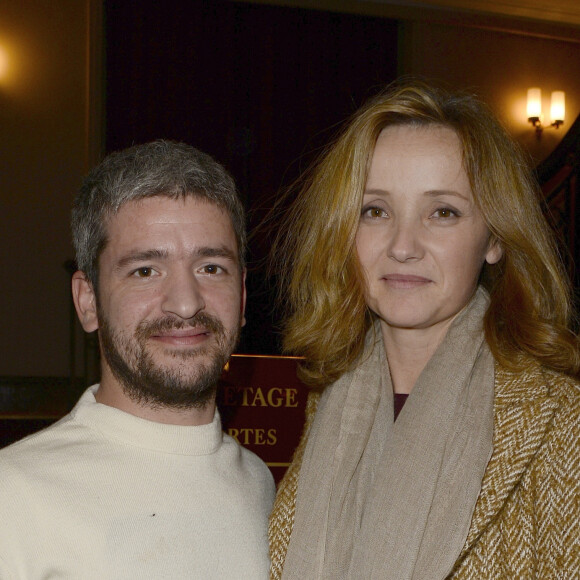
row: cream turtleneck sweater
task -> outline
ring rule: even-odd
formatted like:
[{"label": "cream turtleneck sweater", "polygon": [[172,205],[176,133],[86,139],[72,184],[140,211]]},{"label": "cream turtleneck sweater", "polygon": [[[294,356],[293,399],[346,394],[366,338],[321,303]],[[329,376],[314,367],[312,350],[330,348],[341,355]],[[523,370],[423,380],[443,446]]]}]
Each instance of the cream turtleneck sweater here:
[{"label": "cream turtleneck sweater", "polygon": [[36,580],[52,578],[83,580],[204,579],[267,579],[269,565],[266,534],[266,524],[275,491],[272,477],[263,462],[222,432],[218,412],[211,424],[192,427],[161,424],[145,420],[95,402],[96,385],[86,391],[70,414],[51,427],[0,451],[0,579],[5,580]]}]

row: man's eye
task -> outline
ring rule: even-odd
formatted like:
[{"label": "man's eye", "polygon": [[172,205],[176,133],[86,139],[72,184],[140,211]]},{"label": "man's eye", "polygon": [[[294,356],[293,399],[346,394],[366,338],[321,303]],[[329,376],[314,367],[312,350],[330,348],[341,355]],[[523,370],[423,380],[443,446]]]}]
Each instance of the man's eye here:
[{"label": "man's eye", "polygon": [[214,264],[210,264],[205,266],[202,268],[203,273],[208,274],[217,274],[223,271],[223,269],[219,266]]},{"label": "man's eye", "polygon": [[146,278],[151,277],[153,273],[153,269],[149,267],[144,267],[137,269],[134,273],[135,277]]}]

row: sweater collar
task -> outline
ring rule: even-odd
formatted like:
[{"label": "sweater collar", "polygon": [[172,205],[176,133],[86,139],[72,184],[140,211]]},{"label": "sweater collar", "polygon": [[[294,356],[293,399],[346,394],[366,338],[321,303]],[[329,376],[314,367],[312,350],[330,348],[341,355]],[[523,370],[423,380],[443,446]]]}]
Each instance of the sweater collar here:
[{"label": "sweater collar", "polygon": [[217,408],[212,423],[198,426],[186,426],[165,424],[143,419],[110,406],[99,403],[95,400],[95,394],[99,386],[98,384],[88,388],[78,401],[71,413],[73,419],[100,433],[105,438],[115,440],[122,444],[139,447],[161,452],[182,455],[208,455],[217,451],[221,444],[223,435],[220,418]]}]

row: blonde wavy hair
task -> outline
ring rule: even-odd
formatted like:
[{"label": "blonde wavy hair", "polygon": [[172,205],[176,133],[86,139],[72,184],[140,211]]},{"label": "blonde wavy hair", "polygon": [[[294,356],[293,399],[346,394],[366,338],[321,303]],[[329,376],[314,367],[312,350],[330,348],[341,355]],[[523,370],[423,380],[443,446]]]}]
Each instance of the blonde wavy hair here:
[{"label": "blonde wavy hair", "polygon": [[551,231],[541,211],[539,189],[520,150],[484,105],[471,95],[454,94],[419,83],[408,82],[390,87],[354,114],[336,141],[324,151],[318,162],[301,181],[301,187],[284,220],[273,247],[273,258],[280,285],[280,296],[286,311],[284,326],[284,351],[304,357],[300,371],[301,379],[315,388],[327,385],[355,366],[374,316],[367,307],[364,296],[364,277],[356,254],[355,241],[367,176],[377,138],[384,128],[394,125],[434,125],[448,127],[455,131],[461,142],[465,166],[475,200],[491,233],[503,246],[503,256],[498,264],[484,266],[480,280],[490,293],[491,300],[484,322],[486,338],[496,360],[509,368],[518,369],[524,353],[530,355],[546,367],[569,374],[577,374],[580,368],[580,354],[577,336],[570,329],[573,313],[570,284]]}]

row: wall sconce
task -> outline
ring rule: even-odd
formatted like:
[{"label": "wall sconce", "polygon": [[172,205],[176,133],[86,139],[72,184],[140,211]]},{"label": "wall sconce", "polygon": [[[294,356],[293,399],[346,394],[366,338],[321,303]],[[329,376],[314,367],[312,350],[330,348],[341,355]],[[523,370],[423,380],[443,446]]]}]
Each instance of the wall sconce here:
[{"label": "wall sconce", "polygon": [[541,88],[529,88],[527,92],[527,112],[528,120],[535,128],[537,138],[540,138],[544,128],[553,127],[557,129],[564,123],[565,115],[565,91],[556,91],[552,92],[551,97],[550,118],[551,124],[543,126],[543,119],[541,101]]}]

